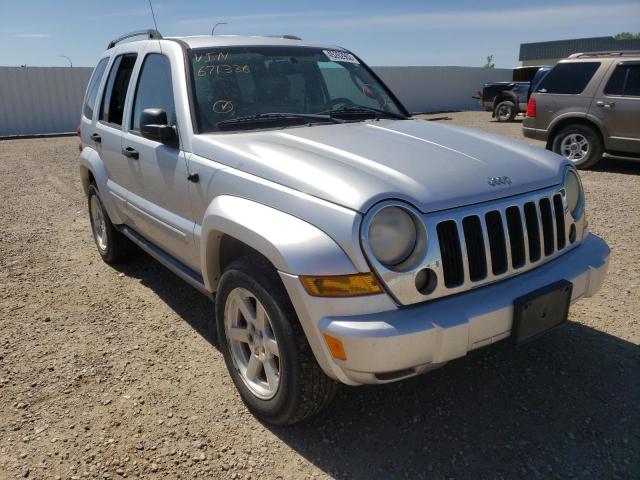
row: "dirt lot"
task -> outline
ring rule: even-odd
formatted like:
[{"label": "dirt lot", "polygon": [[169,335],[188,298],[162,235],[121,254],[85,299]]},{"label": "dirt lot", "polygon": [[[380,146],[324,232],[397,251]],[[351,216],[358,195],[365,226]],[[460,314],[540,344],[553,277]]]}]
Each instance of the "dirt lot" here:
[{"label": "dirt lot", "polygon": [[[428,375],[385,387],[343,388],[329,411],[307,424],[288,428],[271,428],[259,423],[245,410],[230,381],[208,326],[213,316],[210,303],[144,254],[117,270],[99,260],[91,235],[77,171],[77,140],[73,138],[0,141],[0,476],[37,478],[202,477],[240,479],[311,478],[631,478],[640,472],[640,225],[640,164],[608,161],[597,170],[583,173],[591,230],[608,240],[613,253],[609,276],[601,293],[572,307],[570,325],[519,350],[505,343],[474,353]],[[449,114],[450,122],[520,137],[520,124],[499,125],[483,113]]]}]

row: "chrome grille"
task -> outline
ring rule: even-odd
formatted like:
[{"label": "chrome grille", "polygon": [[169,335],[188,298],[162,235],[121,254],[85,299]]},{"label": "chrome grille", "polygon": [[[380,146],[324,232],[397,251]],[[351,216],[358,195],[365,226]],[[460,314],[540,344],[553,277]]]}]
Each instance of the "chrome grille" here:
[{"label": "chrome grille", "polygon": [[[421,217],[427,237],[423,252],[401,268],[389,268],[379,262],[369,249],[366,219],[361,230],[361,239],[365,254],[385,288],[400,305],[409,305],[461,293],[526,272],[543,264],[579,245],[587,231],[584,215],[575,220],[566,207],[565,191],[560,187],[555,186],[536,191],[486,202],[424,214],[399,201],[382,202],[377,208],[394,205],[412,210],[416,217]],[[417,287],[418,274],[426,269],[436,280],[434,288],[426,292]]]},{"label": "chrome grille", "polygon": [[521,205],[511,205],[503,209],[491,209],[483,214],[473,214],[462,217],[461,226],[453,218],[436,223],[445,288],[455,288],[467,282],[475,283],[486,280],[490,272],[495,278],[539,262],[557,253],[566,247],[566,237],[563,201],[561,194],[557,193],[552,196],[525,202]]}]

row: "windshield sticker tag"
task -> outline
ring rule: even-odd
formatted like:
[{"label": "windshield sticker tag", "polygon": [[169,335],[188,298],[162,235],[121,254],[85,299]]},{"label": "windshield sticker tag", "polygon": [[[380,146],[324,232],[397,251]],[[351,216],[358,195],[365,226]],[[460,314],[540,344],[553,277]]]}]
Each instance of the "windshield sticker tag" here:
[{"label": "windshield sticker tag", "polygon": [[323,52],[331,61],[338,62],[343,62],[350,63],[359,64],[359,62],[351,53],[343,51],[335,50],[323,50]]}]

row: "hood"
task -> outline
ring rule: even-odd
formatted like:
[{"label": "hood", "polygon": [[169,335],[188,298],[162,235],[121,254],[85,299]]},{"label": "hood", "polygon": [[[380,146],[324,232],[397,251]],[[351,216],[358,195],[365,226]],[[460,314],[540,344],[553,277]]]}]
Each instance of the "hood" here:
[{"label": "hood", "polygon": [[[245,132],[196,135],[192,146],[195,154],[354,210],[364,212],[377,202],[386,199],[398,199],[406,201],[425,213],[487,201],[548,187],[561,182],[564,160],[558,155],[498,135],[420,120],[372,120],[363,122]],[[511,184],[490,186],[487,177],[506,177],[510,178]]]}]

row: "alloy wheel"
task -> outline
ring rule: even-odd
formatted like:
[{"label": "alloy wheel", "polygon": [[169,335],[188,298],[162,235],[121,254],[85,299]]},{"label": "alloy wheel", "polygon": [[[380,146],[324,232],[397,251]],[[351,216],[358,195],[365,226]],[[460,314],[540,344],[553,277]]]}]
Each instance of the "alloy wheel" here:
[{"label": "alloy wheel", "polygon": [[91,195],[90,210],[92,227],[94,238],[99,249],[103,252],[107,250],[108,245],[108,241],[106,224],[101,204],[97,195]]},{"label": "alloy wheel", "polygon": [[239,287],[232,290],[227,296],[224,312],[224,322],[226,338],[234,365],[247,388],[257,397],[263,400],[268,400],[276,396],[280,383],[280,357],[279,348],[269,316],[261,302],[249,290]]},{"label": "alloy wheel", "polygon": [[578,163],[584,161],[589,156],[590,150],[590,145],[588,139],[584,136],[578,133],[570,133],[563,138],[560,145],[560,151],[563,156],[574,163]]},{"label": "alloy wheel", "polygon": [[498,108],[497,115],[501,121],[506,121],[510,118],[511,114],[511,108],[507,105],[502,104]]}]

